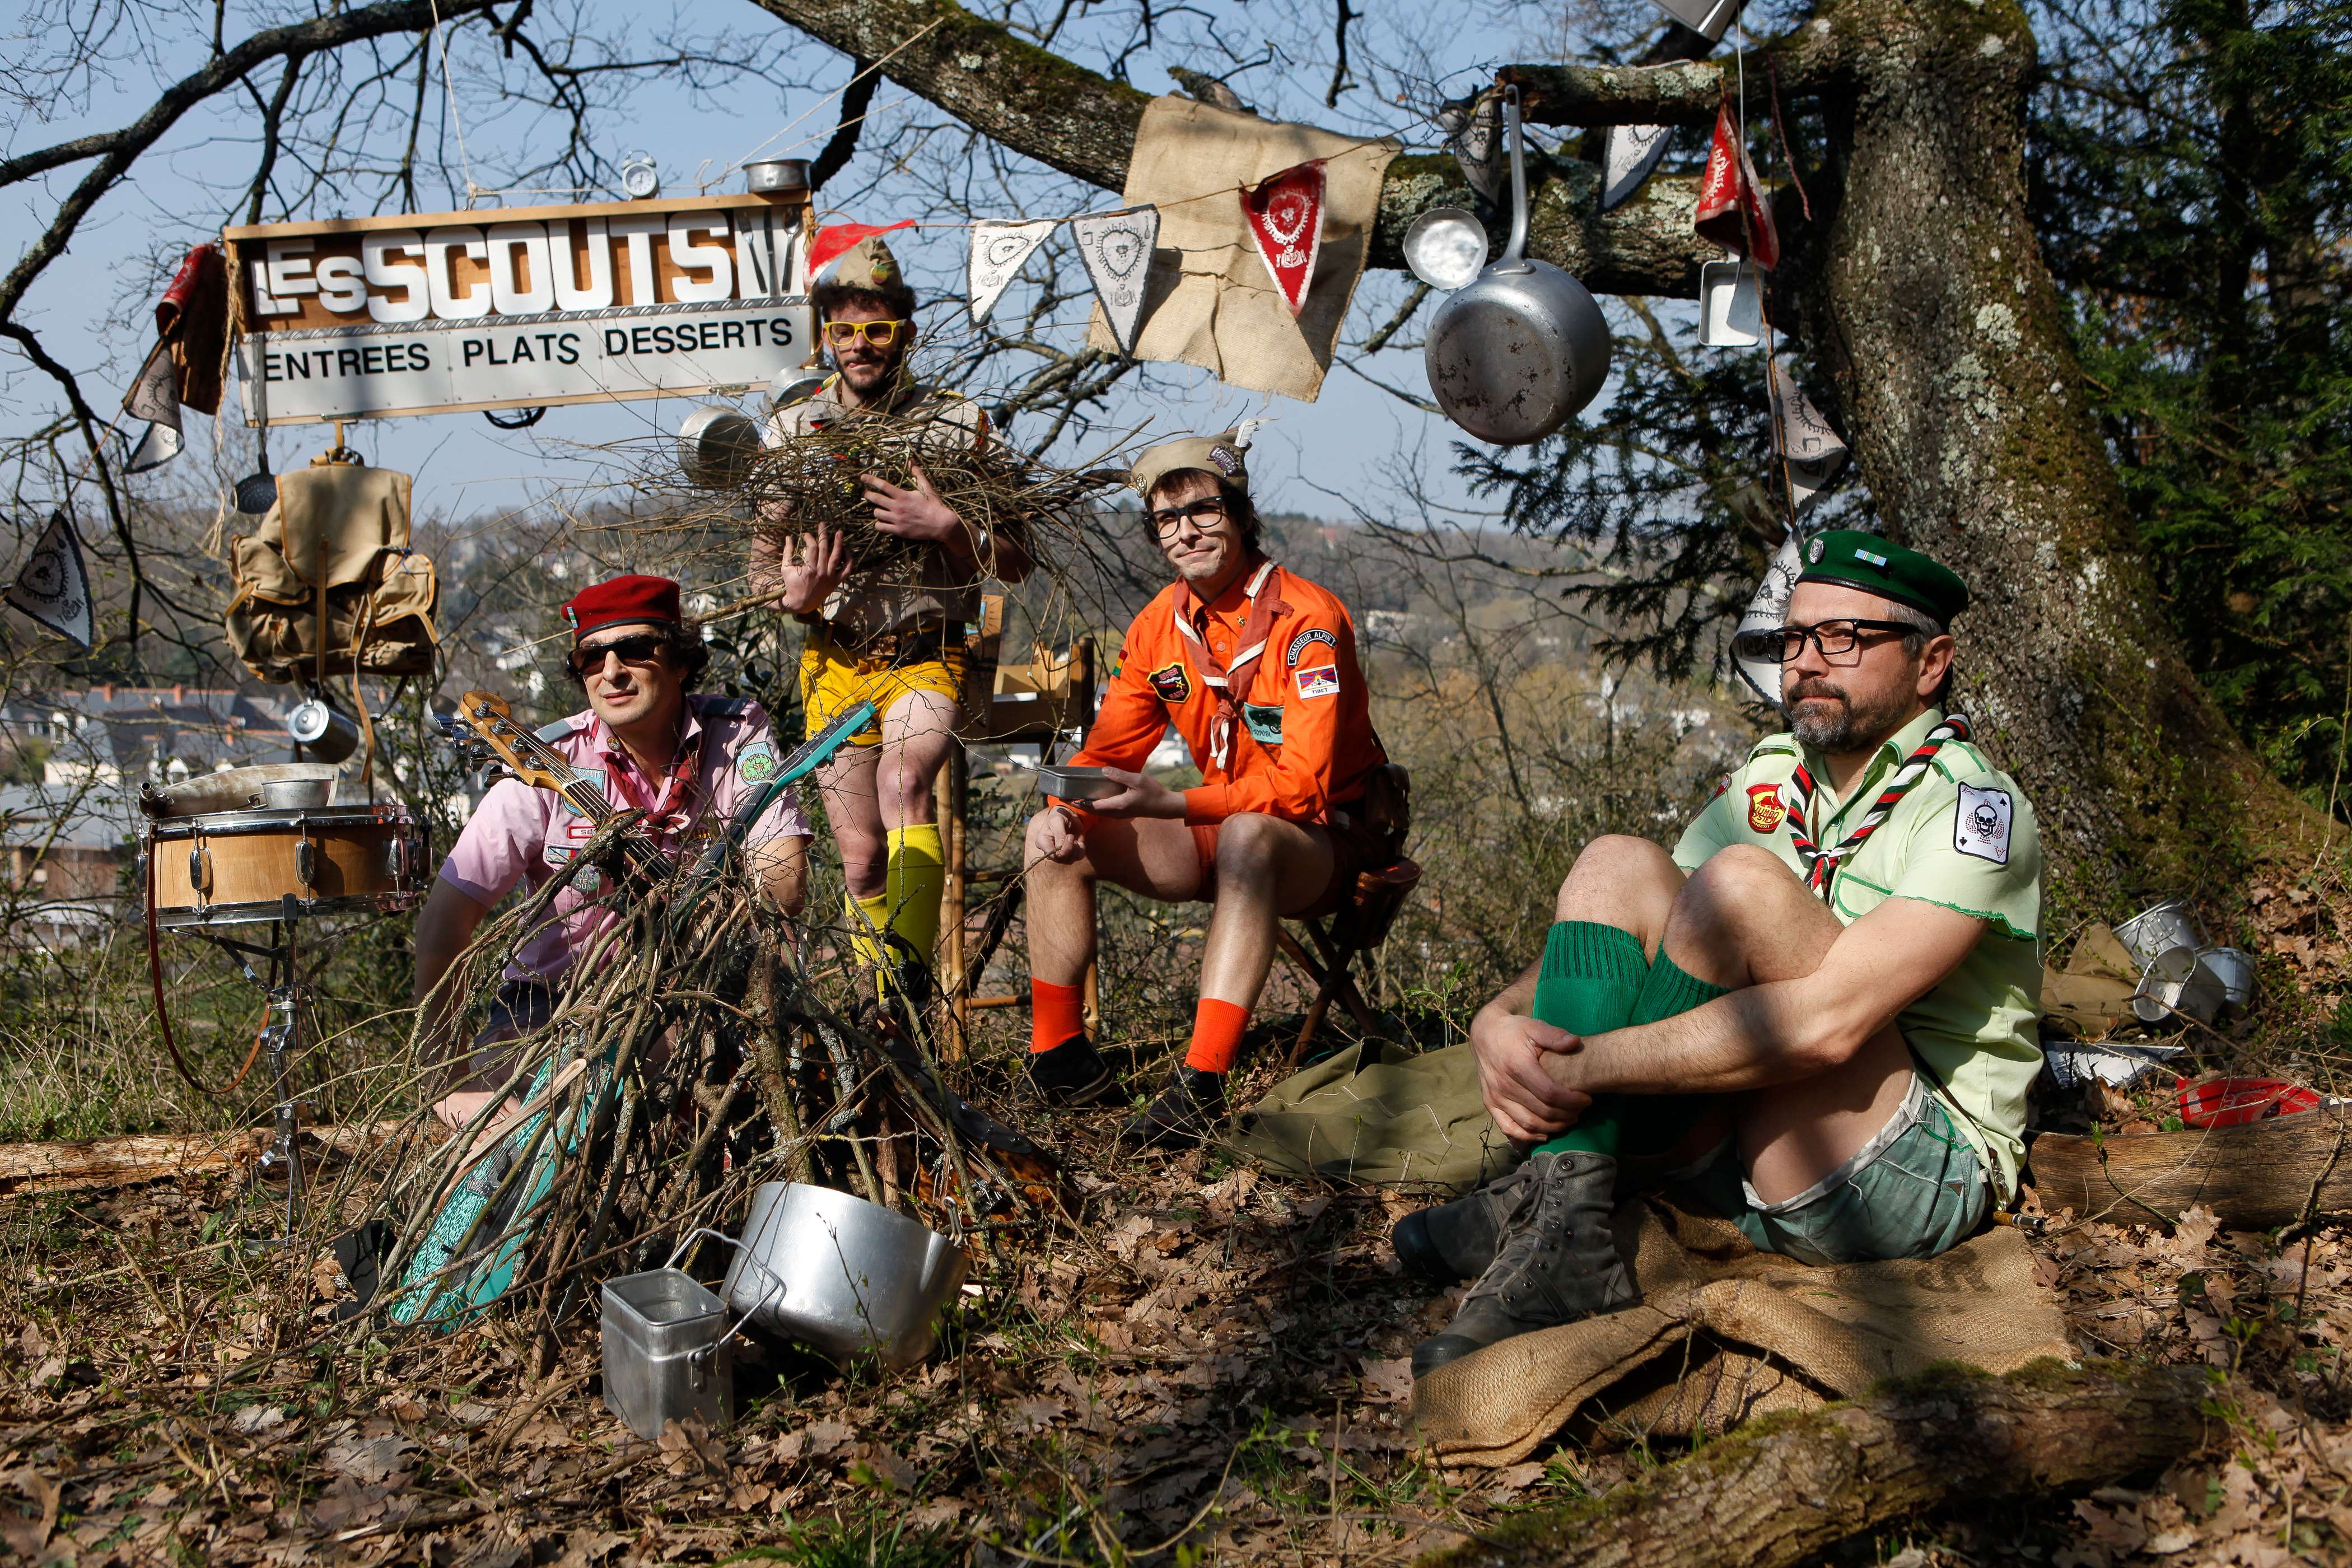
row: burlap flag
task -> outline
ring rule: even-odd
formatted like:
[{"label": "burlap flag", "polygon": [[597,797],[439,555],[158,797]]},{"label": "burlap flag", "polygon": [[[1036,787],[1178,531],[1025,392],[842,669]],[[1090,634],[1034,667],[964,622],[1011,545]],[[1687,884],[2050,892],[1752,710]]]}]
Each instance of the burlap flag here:
[{"label": "burlap flag", "polygon": [[1141,205],[1110,213],[1083,216],[1071,220],[1073,235],[1120,353],[1132,355],[1140,322],[1152,251],[1160,232],[1161,217],[1155,206]]},{"label": "burlap flag", "polygon": [[1326,183],[1323,161],[1318,158],[1292,167],[1241,192],[1245,224],[1285,303],[1294,318],[1303,310],[1320,252]]},{"label": "burlap flag", "polygon": [[1801,517],[1836,475],[1848,457],[1848,447],[1816,408],[1806,398],[1785,365],[1775,360],[1770,366],[1769,382],[1772,404],[1774,451],[1785,462],[1793,511]]},{"label": "burlap flag", "polygon": [[[1788,603],[1801,568],[1800,555],[1802,535],[1792,531],[1771,560],[1739,623],[1736,634],[1775,628],[1784,624]],[[1781,702],[1781,666],[1776,662],[1745,659],[1735,655],[1734,665],[1744,682],[1764,701],[1776,705]]]},{"label": "burlap flag", "polygon": [[1693,222],[1696,232],[1734,252],[1743,254],[1758,268],[1769,270],[1777,265],[1781,251],[1769,205],[1764,202],[1758,180],[1727,100],[1719,110]]},{"label": "burlap flag", "polygon": [[1671,127],[1619,125],[1608,128],[1603,144],[1603,167],[1600,210],[1605,213],[1622,205],[1638,193],[1666,153],[1671,142]]},{"label": "burlap flag", "polygon": [[64,637],[87,652],[93,644],[92,615],[86,570],[78,537],[63,511],[58,511],[51,519],[5,597],[8,605]]},{"label": "burlap flag", "polygon": [[1009,283],[1037,247],[1049,237],[1059,220],[1050,219],[1021,222],[986,222],[976,225],[972,231],[968,281],[971,314],[975,326],[983,323]]}]

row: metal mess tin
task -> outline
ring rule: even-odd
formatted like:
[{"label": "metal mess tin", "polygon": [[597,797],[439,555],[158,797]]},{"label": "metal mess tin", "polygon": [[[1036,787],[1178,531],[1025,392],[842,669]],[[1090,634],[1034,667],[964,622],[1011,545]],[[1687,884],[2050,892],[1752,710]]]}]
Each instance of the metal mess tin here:
[{"label": "metal mess tin", "polygon": [[732,1365],[725,1302],[682,1270],[667,1268],[608,1279],[602,1287],[602,1342],[604,1404],[639,1437],[657,1438],[668,1422],[694,1416],[716,1430],[732,1422]]},{"label": "metal mess tin", "polygon": [[936,1345],[938,1314],[962,1283],[969,1261],[951,1239],[900,1215],[847,1193],[804,1184],[774,1182],[757,1186],[721,1291],[727,1305],[772,1333],[802,1342],[841,1363],[869,1354],[894,1371],[919,1363]]},{"label": "metal mess tin", "polygon": [[1100,767],[1076,767],[1055,764],[1041,764],[1037,771],[1041,790],[1066,800],[1079,801],[1102,799],[1122,792],[1129,786],[1107,777]]}]

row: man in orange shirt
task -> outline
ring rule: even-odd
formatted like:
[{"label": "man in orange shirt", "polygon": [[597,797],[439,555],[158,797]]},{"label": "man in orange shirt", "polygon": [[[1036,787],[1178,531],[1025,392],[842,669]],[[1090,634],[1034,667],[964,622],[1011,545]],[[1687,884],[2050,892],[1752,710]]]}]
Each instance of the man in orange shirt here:
[{"label": "man in orange shirt", "polygon": [[[1124,789],[1085,804],[1055,800],[1030,821],[1025,858],[1034,1008],[1030,1079],[1051,1102],[1081,1104],[1108,1088],[1111,1072],[1083,1033],[1080,982],[1094,954],[1096,885],[1101,879],[1163,900],[1213,902],[1194,1029],[1184,1060],[1157,1098],[1127,1126],[1129,1142],[1171,1148],[1194,1145],[1223,1119],[1224,1082],[1271,965],[1278,920],[1331,913],[1342,906],[1359,871],[1394,858],[1396,837],[1363,820],[1370,778],[1386,759],[1372,727],[1349,615],[1338,597],[1264,556],[1239,439],[1231,435],[1165,442],[1140,457],[1131,479],[1177,579],[1134,619],[1087,744],[1071,765],[1099,766]],[[1202,784],[1180,793],[1138,772],[1172,721],[1202,771]]]}]

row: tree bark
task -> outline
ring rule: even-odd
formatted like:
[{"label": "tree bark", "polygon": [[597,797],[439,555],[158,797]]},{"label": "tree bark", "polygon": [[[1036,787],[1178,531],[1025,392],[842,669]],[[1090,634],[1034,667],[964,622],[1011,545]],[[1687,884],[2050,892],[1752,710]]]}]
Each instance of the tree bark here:
[{"label": "tree bark", "polygon": [[[1771,47],[1784,103],[1804,94],[1819,103],[1829,140],[1803,222],[1791,191],[1780,193],[1787,257],[1772,282],[1776,319],[1827,374],[1862,475],[1891,536],[1943,559],[1972,584],[1976,605],[1961,621],[1958,698],[1988,754],[2018,777],[2040,820],[2053,901],[2069,910],[2116,910],[2149,889],[2212,897],[2267,848],[2306,854],[2335,828],[2294,797],[2240,744],[2180,655],[2087,404],[2055,286],[2041,258],[2025,204],[2023,94],[2035,47],[2018,0],[1822,0],[1814,16]],[[1146,100],[940,0],[755,0],[784,22],[884,65],[887,75],[1013,150],[1108,189],[1120,189]],[[1693,298],[1700,264],[1721,254],[1691,232],[1692,181],[1658,179],[1616,213],[1595,214],[1598,174],[1590,164],[1551,158],[1533,172],[1529,253],[1568,268],[1598,292]],[[1511,66],[1535,121],[1563,124],[1704,122],[1722,100],[1724,67],[1688,61],[1649,68]],[[1450,157],[1402,156],[1390,167],[1371,264],[1397,265],[1396,240],[1423,210],[1472,202]],[[1751,88],[1750,117],[1767,110]]]},{"label": "tree bark", "polygon": [[2341,1106],[2322,1108],[2226,1129],[2098,1137],[2043,1132],[2032,1141],[2029,1159],[2035,1190],[2043,1209],[2122,1224],[2155,1223],[2169,1226],[2191,1205],[2205,1205],[2230,1229],[2268,1230],[2321,1215],[2352,1214],[2352,1119]]},{"label": "tree bark", "polygon": [[2095,1485],[2157,1469],[2195,1450],[2205,1435],[2201,1404],[2210,1389],[2203,1368],[2098,1365],[2071,1371],[2045,1361],[2000,1380],[1965,1373],[1912,1380],[1853,1404],[1762,1421],[1589,1503],[1515,1520],[1492,1537],[1423,1559],[1429,1568],[1672,1564],[1674,1568],[1772,1568],[1800,1563],[1877,1525],[1937,1508],[1991,1496],[2029,1494]]}]

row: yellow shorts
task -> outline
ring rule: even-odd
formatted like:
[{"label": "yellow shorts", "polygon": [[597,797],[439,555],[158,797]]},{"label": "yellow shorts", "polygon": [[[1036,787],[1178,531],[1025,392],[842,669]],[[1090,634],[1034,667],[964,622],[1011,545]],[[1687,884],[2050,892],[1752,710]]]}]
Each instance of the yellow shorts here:
[{"label": "yellow shorts", "polygon": [[842,712],[862,700],[873,702],[877,719],[850,737],[853,746],[876,746],[881,742],[879,718],[909,691],[935,691],[961,705],[967,657],[961,647],[941,648],[937,658],[896,663],[890,655],[864,656],[849,651],[820,631],[812,633],[801,657],[799,679],[807,736],[817,734]]}]

